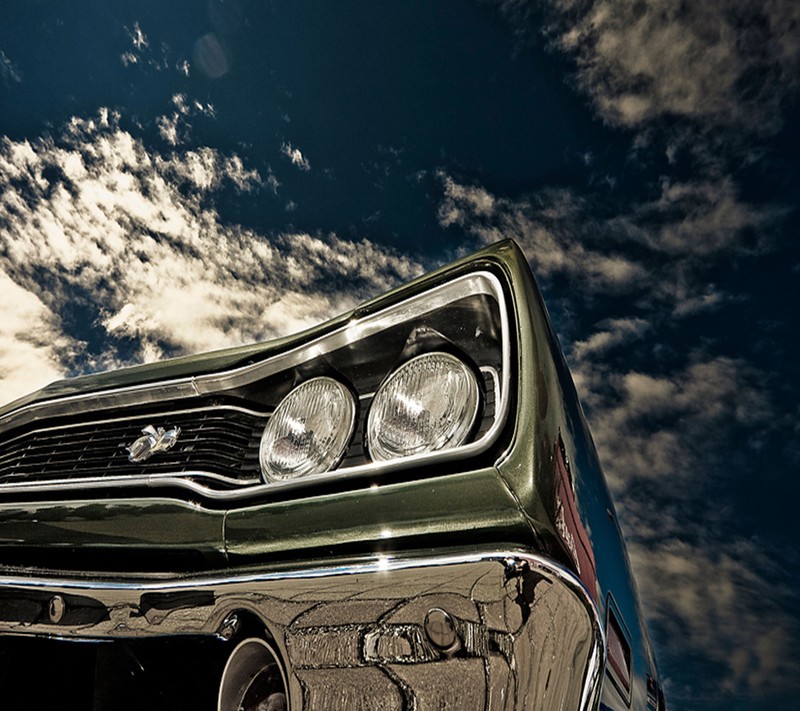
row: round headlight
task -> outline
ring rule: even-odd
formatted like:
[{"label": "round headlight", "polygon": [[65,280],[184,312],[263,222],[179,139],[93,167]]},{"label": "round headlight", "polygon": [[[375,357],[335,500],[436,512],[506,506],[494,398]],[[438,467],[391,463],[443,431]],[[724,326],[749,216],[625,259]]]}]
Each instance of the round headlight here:
[{"label": "round headlight", "polygon": [[378,390],[371,405],[367,425],[367,443],[372,459],[382,461],[459,446],[465,441],[473,427],[479,408],[479,389],[477,379],[471,368],[454,356],[441,352],[434,352],[413,358],[394,371]]},{"label": "round headlight", "polygon": [[282,481],[330,470],[339,463],[350,441],[354,428],[356,407],[353,395],[343,384],[329,377],[317,377],[303,383],[290,392],[280,403],[265,428],[260,442],[260,461],[262,474],[269,481]]}]

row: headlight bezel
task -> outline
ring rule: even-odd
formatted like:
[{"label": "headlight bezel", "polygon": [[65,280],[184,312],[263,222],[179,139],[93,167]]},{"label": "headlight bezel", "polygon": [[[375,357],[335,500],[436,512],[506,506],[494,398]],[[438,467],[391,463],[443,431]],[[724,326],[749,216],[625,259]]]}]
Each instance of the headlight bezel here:
[{"label": "headlight bezel", "polygon": [[[357,310],[346,323],[326,334],[282,353],[269,361],[254,364],[249,371],[237,373],[238,387],[246,385],[249,389],[257,382],[281,373],[291,373],[291,387],[306,378],[324,374],[344,382],[358,394],[361,414],[355,430],[363,436],[370,403],[382,381],[406,360],[429,350],[445,349],[463,359],[477,370],[481,377],[481,385],[488,383],[488,392],[481,394],[480,411],[488,398],[492,408],[491,423],[481,423],[481,411],[475,429],[479,429],[473,438],[456,447],[383,461],[366,461],[351,466],[348,455],[335,469],[289,481],[273,482],[264,485],[275,491],[332,480],[378,477],[385,473],[424,468],[432,464],[444,465],[481,454],[494,444],[506,422],[511,400],[511,325],[506,293],[500,278],[489,269],[478,269],[457,275],[384,306],[384,297]],[[496,326],[499,351],[497,367],[473,362],[468,350],[447,341],[432,328],[415,329],[412,325],[419,317],[445,311],[449,307],[475,296],[487,297],[496,309]],[[408,324],[407,342],[395,361],[374,379],[374,386],[366,391],[337,368],[332,357],[337,350],[385,333],[390,327]]]}]

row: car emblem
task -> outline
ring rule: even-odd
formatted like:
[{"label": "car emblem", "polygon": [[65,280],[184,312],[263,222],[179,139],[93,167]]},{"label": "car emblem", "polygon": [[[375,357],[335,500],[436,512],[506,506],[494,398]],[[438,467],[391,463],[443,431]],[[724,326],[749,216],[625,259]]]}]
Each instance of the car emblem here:
[{"label": "car emblem", "polygon": [[128,460],[135,463],[143,462],[155,453],[167,451],[173,447],[177,441],[181,431],[179,427],[165,429],[160,427],[156,428],[150,424],[141,431],[142,435],[126,448],[129,454]]}]

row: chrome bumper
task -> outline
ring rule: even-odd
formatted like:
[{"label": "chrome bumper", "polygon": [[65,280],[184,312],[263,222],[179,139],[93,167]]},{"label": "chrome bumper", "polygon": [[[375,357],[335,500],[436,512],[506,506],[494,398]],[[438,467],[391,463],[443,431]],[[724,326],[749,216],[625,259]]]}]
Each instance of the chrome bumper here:
[{"label": "chrome bumper", "polygon": [[596,607],[576,577],[553,562],[532,554],[513,551],[430,557],[378,557],[298,569],[244,572],[221,576],[136,580],[58,580],[7,574],[0,576],[0,635],[30,635],[82,641],[121,640],[183,636],[211,636],[234,641],[242,618],[258,619],[284,661],[291,711],[363,710],[520,710],[593,709],[597,706],[605,654],[603,633]]}]

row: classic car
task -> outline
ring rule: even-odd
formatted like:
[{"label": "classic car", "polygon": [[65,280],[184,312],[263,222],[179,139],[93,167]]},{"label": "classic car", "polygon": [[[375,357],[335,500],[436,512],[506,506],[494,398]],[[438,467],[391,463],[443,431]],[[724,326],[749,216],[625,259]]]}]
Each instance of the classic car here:
[{"label": "classic car", "polygon": [[60,381],[0,410],[0,696],[4,708],[66,709],[384,710],[664,709],[663,695],[614,509],[574,387],[525,258],[508,240],[440,269],[304,333],[272,342]]}]

